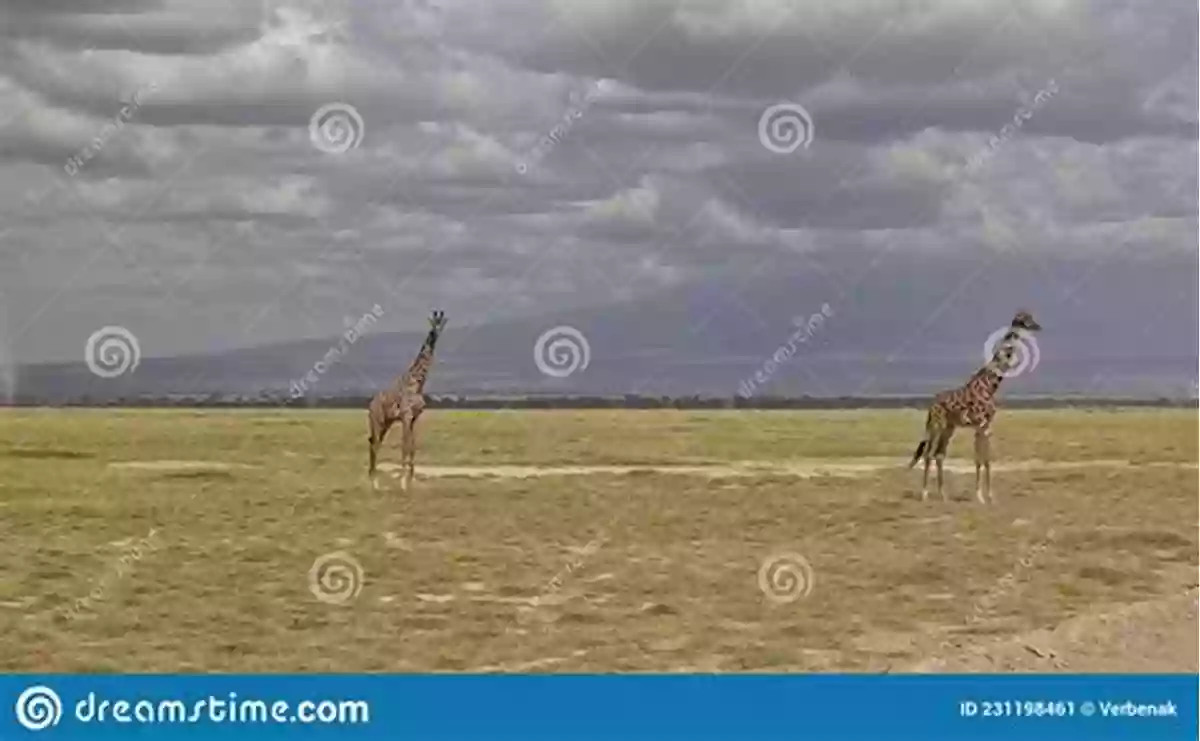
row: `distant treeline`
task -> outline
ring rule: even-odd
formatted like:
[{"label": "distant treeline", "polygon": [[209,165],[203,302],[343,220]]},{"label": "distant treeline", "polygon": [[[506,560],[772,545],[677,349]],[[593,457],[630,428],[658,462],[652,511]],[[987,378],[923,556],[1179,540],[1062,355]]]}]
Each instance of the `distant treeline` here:
[{"label": "distant treeline", "polygon": [[[693,396],[679,397],[627,395],[614,397],[592,396],[558,397],[500,397],[427,396],[429,408],[494,410],[511,409],[762,409],[868,409],[925,408],[930,396],[878,397],[778,397],[762,396],[721,398]],[[149,408],[288,408],[365,409],[370,397],[355,395],[295,399],[261,398],[233,398],[221,395],[160,398],[122,398],[54,400],[18,399],[11,406],[38,406]],[[1108,397],[1009,397],[1001,400],[1002,407],[1021,409],[1146,407],[1157,408],[1197,408],[1197,399],[1124,399]]]}]

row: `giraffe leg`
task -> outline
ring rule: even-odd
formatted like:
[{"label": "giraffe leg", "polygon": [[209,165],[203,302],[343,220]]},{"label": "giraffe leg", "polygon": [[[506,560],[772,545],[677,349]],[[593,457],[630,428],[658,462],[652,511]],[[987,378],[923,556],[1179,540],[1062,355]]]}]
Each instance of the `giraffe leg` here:
[{"label": "giraffe leg", "polygon": [[376,427],[374,419],[369,412],[368,417],[369,432],[368,437],[368,448],[369,452],[368,467],[367,471],[369,479],[374,481],[376,464],[375,446],[376,434]]},{"label": "giraffe leg", "polygon": [[[942,443],[942,438],[949,430],[946,424],[946,418],[945,411],[936,399],[934,403],[929,409],[926,419],[924,439],[918,447],[910,467],[915,463],[918,455],[923,455],[923,473],[921,497],[922,502],[927,501],[929,493],[929,477],[931,465]],[[940,489],[941,465],[939,460],[939,491]]]},{"label": "giraffe leg", "polygon": [[995,500],[992,492],[991,475],[991,453],[990,448],[991,430],[990,427],[985,429],[982,435],[982,453],[984,468],[984,489],[987,499],[994,504]]},{"label": "giraffe leg", "polygon": [[416,420],[412,420],[414,421],[409,425],[405,439],[407,465],[406,470],[406,489],[412,486],[414,481],[415,473],[416,433]]},{"label": "giraffe leg", "polygon": [[923,461],[923,475],[921,497],[921,501],[927,501],[929,485],[929,477],[932,460],[933,448],[936,443],[937,436],[930,432],[927,437],[927,446],[924,452]]},{"label": "giraffe leg", "polygon": [[382,420],[373,415],[369,416],[370,433],[368,439],[369,454],[368,475],[374,490],[379,488],[376,469],[378,452],[388,431],[390,425],[386,420]]},{"label": "giraffe leg", "polygon": [[929,477],[931,465],[935,451],[935,447],[939,442],[943,429],[937,414],[937,406],[931,408],[927,415],[924,438],[918,447],[912,463],[916,464],[916,455],[923,455],[923,474],[921,496],[921,502],[927,501],[929,490]]},{"label": "giraffe leg", "polygon": [[411,479],[408,475],[408,464],[410,445],[410,440],[413,430],[411,418],[407,417],[401,420],[401,486],[402,490],[407,491],[411,483]]},{"label": "giraffe leg", "polygon": [[981,503],[986,503],[984,492],[982,485],[981,472],[985,458],[986,433],[984,428],[981,427],[976,429],[974,441],[975,460],[975,495],[977,500]]},{"label": "giraffe leg", "polygon": [[935,453],[935,457],[937,472],[937,481],[938,493],[943,502],[948,501],[944,488],[944,460],[946,456],[949,443],[953,432],[952,428],[948,428],[942,432],[937,442],[937,449]]},{"label": "giraffe leg", "polygon": [[370,436],[368,440],[369,456],[368,475],[370,481],[373,489],[378,490],[378,483],[376,475],[376,467],[378,446],[374,437]]},{"label": "giraffe leg", "polygon": [[932,460],[930,456],[926,455],[923,462],[923,475],[921,497],[922,502],[927,501],[929,492],[928,491],[928,482]]}]

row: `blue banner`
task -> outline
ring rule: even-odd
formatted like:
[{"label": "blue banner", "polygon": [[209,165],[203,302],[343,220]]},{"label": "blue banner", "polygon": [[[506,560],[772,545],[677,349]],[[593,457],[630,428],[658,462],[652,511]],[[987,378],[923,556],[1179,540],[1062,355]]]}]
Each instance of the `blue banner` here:
[{"label": "blue banner", "polygon": [[975,739],[1185,741],[1197,740],[1197,675],[561,675],[3,675],[0,682],[5,717],[0,726],[0,739],[195,738],[262,738],[521,741],[582,739],[645,740],[757,739],[967,741]]}]

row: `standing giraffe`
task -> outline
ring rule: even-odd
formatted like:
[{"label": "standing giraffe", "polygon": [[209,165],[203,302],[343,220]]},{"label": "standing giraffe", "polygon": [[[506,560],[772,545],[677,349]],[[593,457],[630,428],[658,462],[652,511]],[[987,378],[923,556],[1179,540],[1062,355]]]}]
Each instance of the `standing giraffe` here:
[{"label": "standing giraffe", "polygon": [[[935,396],[927,415],[925,436],[918,446],[909,465],[910,470],[924,454],[924,471],[921,499],[927,500],[931,459],[936,459],[938,493],[945,502],[946,498],[943,487],[943,464],[949,443],[957,427],[971,427],[975,429],[974,449],[975,453],[976,497],[981,503],[994,502],[991,490],[991,461],[990,448],[991,426],[996,413],[995,396],[1006,372],[1012,369],[1016,352],[1014,345],[1023,332],[1037,332],[1042,328],[1027,311],[1017,311],[1007,332],[998,344],[991,360],[974,374],[962,387],[941,392]],[[985,474],[985,487],[981,486],[981,467]]]},{"label": "standing giraffe", "polygon": [[402,444],[402,489],[407,490],[412,483],[414,475],[416,442],[415,432],[416,424],[425,407],[423,391],[429,371],[433,363],[435,345],[447,321],[443,311],[435,310],[429,318],[430,330],[417,356],[405,374],[397,378],[390,387],[376,394],[372,399],[368,408],[370,434],[368,439],[369,445],[369,465],[368,472],[373,488],[378,489],[376,474],[377,454],[389,429],[396,421],[401,424]]}]

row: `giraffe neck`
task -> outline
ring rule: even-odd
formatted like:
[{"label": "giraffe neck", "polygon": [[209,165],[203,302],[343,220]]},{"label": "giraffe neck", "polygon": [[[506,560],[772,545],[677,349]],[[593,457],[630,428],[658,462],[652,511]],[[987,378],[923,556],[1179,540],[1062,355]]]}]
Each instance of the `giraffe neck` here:
[{"label": "giraffe neck", "polygon": [[435,346],[438,338],[436,330],[430,330],[417,356],[400,382],[404,390],[416,393],[423,393],[428,374],[433,362]]},{"label": "giraffe neck", "polygon": [[990,367],[985,366],[977,372],[967,384],[967,388],[983,396],[990,398],[996,395],[1004,377]]},{"label": "giraffe neck", "polygon": [[1003,338],[999,344],[991,360],[985,365],[975,372],[966,385],[967,388],[977,393],[990,398],[996,394],[1004,378],[1002,374],[998,369],[1003,367],[1002,350],[1009,343],[1013,342],[1018,336],[1014,330],[1010,330]]}]

